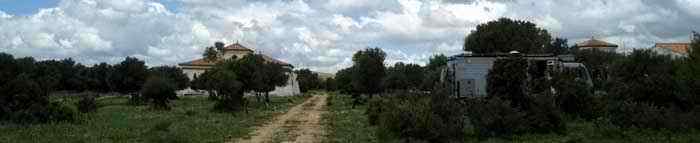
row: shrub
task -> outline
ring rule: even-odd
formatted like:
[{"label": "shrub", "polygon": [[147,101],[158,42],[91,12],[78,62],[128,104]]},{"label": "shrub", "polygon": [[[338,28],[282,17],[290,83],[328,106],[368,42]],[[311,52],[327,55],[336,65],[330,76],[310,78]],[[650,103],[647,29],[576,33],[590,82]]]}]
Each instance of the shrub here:
[{"label": "shrub", "polygon": [[507,137],[518,134],[527,133],[539,133],[560,132],[564,130],[565,126],[560,113],[557,109],[553,101],[553,97],[544,95],[536,95],[528,99],[532,101],[525,109],[513,107],[509,101],[498,98],[482,99],[470,99],[466,101],[467,115],[473,127],[480,137]]},{"label": "shrub", "polygon": [[457,102],[447,98],[447,94],[441,95],[429,95],[410,93],[401,93],[388,97],[379,97],[371,100],[367,113],[370,124],[380,126],[380,133],[384,133],[384,136],[396,136],[402,139],[417,140],[421,140],[431,142],[443,142],[458,141],[462,139],[463,135],[463,115]]},{"label": "shrub", "polygon": [[58,121],[71,121],[75,119],[76,110],[68,106],[54,102],[50,102],[46,96],[48,92],[26,74],[21,74],[0,88],[2,96],[0,96],[0,102],[3,114],[0,114],[0,119],[10,120],[17,123],[42,123]]},{"label": "shrub", "polygon": [[142,89],[141,93],[145,99],[153,104],[155,108],[160,109],[169,109],[168,103],[172,100],[178,98],[175,92],[176,88],[174,84],[168,79],[162,77],[156,76],[152,76],[147,80]]},{"label": "shrub", "polygon": [[95,112],[97,109],[97,103],[95,99],[95,95],[88,95],[81,97],[81,98],[76,104],[77,107],[80,112],[84,113]]},{"label": "shrub", "polygon": [[557,98],[556,102],[558,107],[562,112],[589,120],[594,119],[600,116],[594,108],[596,104],[597,99],[594,98],[592,94],[593,89],[583,82],[575,80],[572,76],[561,76],[554,79],[552,85],[556,90],[556,98]]},{"label": "shrub", "polygon": [[467,100],[466,103],[467,115],[473,127],[480,137],[509,136],[514,134],[523,132],[526,127],[523,119],[526,115],[525,113],[516,108],[511,107],[510,101],[504,100],[497,98],[493,98],[489,99],[475,99]]}]

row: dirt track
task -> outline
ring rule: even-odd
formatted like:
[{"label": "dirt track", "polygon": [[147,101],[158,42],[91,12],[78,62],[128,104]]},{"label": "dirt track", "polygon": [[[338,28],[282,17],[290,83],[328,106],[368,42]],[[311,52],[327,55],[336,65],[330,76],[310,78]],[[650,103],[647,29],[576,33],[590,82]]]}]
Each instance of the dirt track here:
[{"label": "dirt track", "polygon": [[320,122],[321,120],[321,115],[325,112],[326,98],[328,96],[320,95],[315,95],[308,99],[303,103],[293,107],[286,113],[277,117],[270,123],[268,123],[263,126],[257,128],[250,139],[236,140],[232,142],[249,143],[259,143],[282,142],[309,143],[317,143],[322,141],[325,132]]}]

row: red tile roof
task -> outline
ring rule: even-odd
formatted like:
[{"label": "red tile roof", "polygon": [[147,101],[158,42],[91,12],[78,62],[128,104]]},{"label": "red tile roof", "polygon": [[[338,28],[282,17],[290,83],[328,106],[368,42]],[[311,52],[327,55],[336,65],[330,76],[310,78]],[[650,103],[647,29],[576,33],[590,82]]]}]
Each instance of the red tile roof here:
[{"label": "red tile roof", "polygon": [[688,54],[688,50],[690,46],[690,43],[656,43],[655,46],[655,48],[662,48],[669,49],[674,52],[676,53],[683,54]]},{"label": "red tile roof", "polygon": [[242,45],[238,43],[234,43],[234,44],[229,45],[223,48],[225,49],[222,50],[227,51],[252,51],[250,52],[254,51],[250,49],[245,47]]},{"label": "red tile roof", "polygon": [[594,38],[591,39],[577,44],[575,45],[578,47],[588,47],[592,48],[607,47],[618,47],[618,45],[607,42],[600,40],[598,40]]}]

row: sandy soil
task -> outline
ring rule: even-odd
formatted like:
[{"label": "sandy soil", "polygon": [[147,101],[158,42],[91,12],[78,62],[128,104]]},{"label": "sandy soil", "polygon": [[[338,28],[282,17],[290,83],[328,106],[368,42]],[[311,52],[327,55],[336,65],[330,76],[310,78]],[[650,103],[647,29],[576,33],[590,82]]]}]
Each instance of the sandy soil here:
[{"label": "sandy soil", "polygon": [[318,143],[322,141],[325,131],[320,123],[322,114],[325,113],[326,100],[327,96],[321,95],[315,95],[308,99],[303,103],[293,107],[286,113],[275,118],[272,122],[257,128],[256,129],[251,138],[247,139],[234,140],[233,142],[248,143],[260,143],[283,142],[308,143]]}]

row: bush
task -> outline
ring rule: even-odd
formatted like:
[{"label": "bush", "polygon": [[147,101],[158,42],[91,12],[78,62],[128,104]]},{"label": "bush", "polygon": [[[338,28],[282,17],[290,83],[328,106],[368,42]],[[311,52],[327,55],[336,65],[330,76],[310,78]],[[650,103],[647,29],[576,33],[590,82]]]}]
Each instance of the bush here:
[{"label": "bush", "polygon": [[472,99],[468,100],[465,108],[467,109],[467,115],[476,133],[482,137],[490,137],[499,136],[504,137],[523,132],[525,129],[525,120],[522,120],[527,114],[516,108],[511,107],[510,101],[504,100],[497,98],[492,98],[490,99]]},{"label": "bush", "polygon": [[613,104],[609,110],[609,116],[612,124],[626,128],[634,127],[639,128],[661,129],[684,130],[693,128],[698,129],[700,128],[700,108],[695,108],[688,112],[683,111],[679,108],[658,106],[648,103],[644,103],[628,101]]},{"label": "bush", "polygon": [[59,121],[73,121],[75,118],[76,111],[68,106],[58,103],[49,101],[47,97],[48,92],[26,74],[21,74],[0,88],[2,96],[0,96],[0,105],[2,108],[2,114],[0,114],[0,119],[9,120],[18,123],[43,123]]},{"label": "bush", "polygon": [[76,104],[77,107],[80,112],[84,113],[95,112],[97,109],[97,103],[95,99],[95,95],[88,95],[81,97],[81,98]]},{"label": "bush", "polygon": [[533,101],[524,109],[513,107],[509,101],[498,98],[482,99],[470,99],[466,101],[467,115],[473,127],[480,137],[507,137],[518,134],[527,133],[538,133],[561,132],[565,130],[565,125],[560,113],[557,109],[553,101],[553,97],[542,95],[535,95],[528,100]]},{"label": "bush", "polygon": [[596,102],[597,100],[592,94],[593,89],[583,82],[575,80],[572,76],[561,76],[554,79],[552,86],[556,89],[557,93],[557,104],[558,108],[562,110],[562,112],[582,118],[590,120],[595,119],[601,115],[595,110],[597,104]]},{"label": "bush", "polygon": [[447,94],[443,95],[429,95],[406,93],[402,93],[388,97],[379,97],[371,100],[367,113],[370,124],[380,126],[380,133],[384,133],[384,136],[395,136],[402,139],[415,140],[421,140],[431,142],[441,142],[460,141],[463,136],[463,113],[459,111],[461,109],[456,102],[447,98]]},{"label": "bush", "polygon": [[160,109],[169,109],[168,103],[172,100],[178,98],[175,92],[176,88],[174,84],[168,79],[162,77],[156,76],[152,76],[147,80],[142,89],[141,93],[145,99],[153,104],[155,108]]}]

